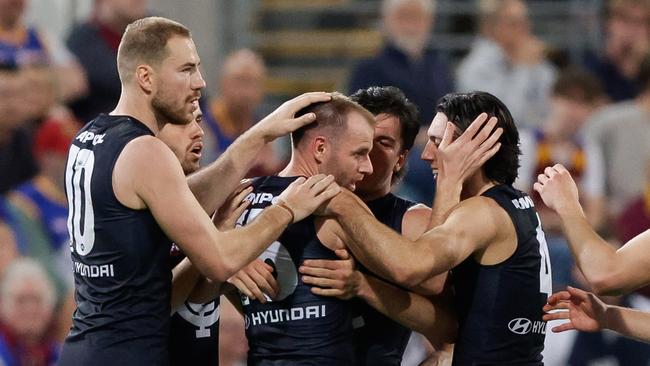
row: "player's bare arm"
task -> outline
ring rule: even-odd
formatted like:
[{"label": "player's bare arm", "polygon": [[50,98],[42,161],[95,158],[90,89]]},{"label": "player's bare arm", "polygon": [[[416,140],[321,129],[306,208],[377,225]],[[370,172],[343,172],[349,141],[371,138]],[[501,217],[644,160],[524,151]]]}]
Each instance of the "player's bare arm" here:
[{"label": "player's bare arm", "polygon": [[486,198],[476,197],[466,200],[453,211],[442,225],[426,232],[419,240],[412,241],[398,234],[376,220],[362,208],[363,203],[353,194],[344,190],[340,195],[331,200],[329,207],[351,240],[346,243],[357,259],[366,265],[372,272],[404,286],[413,287],[434,276],[445,272],[454,267],[473,254],[481,255],[482,251],[493,241],[502,241],[515,235],[507,213]]},{"label": "player's bare arm", "polygon": [[[260,254],[291,222],[304,218],[323,202],[337,193],[339,187],[332,184],[333,177],[314,176],[308,180],[300,179],[290,186],[280,197],[286,203],[286,207],[274,206],[265,211],[254,223],[243,228],[226,232],[219,232],[215,227],[188,187],[178,160],[168,148],[159,140],[152,137],[140,137],[127,144],[116,163],[113,176],[113,184],[116,195],[122,204],[134,209],[148,208],[170,239],[179,245],[199,271],[214,281],[224,282],[233,274]],[[157,156],[153,161],[146,156]],[[172,194],[176,200],[167,200]]]},{"label": "player's bare arm", "polygon": [[650,275],[647,271],[639,270],[650,266],[650,256],[647,251],[650,246],[650,231],[644,232],[616,250],[605,241],[594,231],[586,217],[578,200],[578,189],[569,172],[562,165],[558,164],[554,166],[546,168],[545,172],[538,177],[538,181],[534,185],[534,189],[539,192],[546,205],[558,213],[562,222],[563,230],[567,236],[571,250],[579,268],[596,293],[604,295],[612,295],[630,292],[650,282]]},{"label": "player's bare arm", "polygon": [[605,304],[594,294],[575,288],[570,287],[565,290],[552,295],[548,300],[548,304],[544,307],[544,311],[560,310],[544,315],[544,321],[559,320],[569,320],[569,321],[553,328],[553,332],[561,332],[573,329],[588,332],[595,332],[604,329],[613,330],[625,336],[637,339],[643,342],[650,343],[650,313],[644,312],[638,310]]},{"label": "player's bare arm", "polygon": [[358,296],[378,311],[406,327],[424,335],[437,350],[443,344],[453,342],[456,336],[457,326],[456,318],[451,305],[451,298],[441,296],[425,297],[416,293],[399,288],[371,275],[362,275]]}]

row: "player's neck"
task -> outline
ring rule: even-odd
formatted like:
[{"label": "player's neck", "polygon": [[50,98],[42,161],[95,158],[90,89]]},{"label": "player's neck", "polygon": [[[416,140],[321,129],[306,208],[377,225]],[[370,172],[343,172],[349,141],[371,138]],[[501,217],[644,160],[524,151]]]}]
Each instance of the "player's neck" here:
[{"label": "player's neck", "polygon": [[382,186],[381,189],[378,189],[370,191],[366,191],[360,188],[357,183],[357,188],[354,193],[365,202],[369,202],[380,198],[385,196],[390,193],[391,189],[390,185],[386,186]]},{"label": "player's neck", "polygon": [[496,185],[493,181],[487,179],[482,172],[479,171],[469,178],[467,180],[463,187],[462,194],[461,192],[462,199],[480,195],[484,192]]},{"label": "player's neck", "polygon": [[154,114],[146,101],[142,98],[138,96],[134,96],[125,89],[123,88],[121,96],[115,109],[109,114],[118,116],[121,115],[133,117],[147,126],[155,134],[159,133],[160,127]]},{"label": "player's neck", "polygon": [[315,175],[319,173],[317,164],[313,161],[311,162],[306,159],[300,154],[294,150],[292,153],[291,159],[287,166],[277,175],[286,177],[293,176],[302,176],[309,177]]}]

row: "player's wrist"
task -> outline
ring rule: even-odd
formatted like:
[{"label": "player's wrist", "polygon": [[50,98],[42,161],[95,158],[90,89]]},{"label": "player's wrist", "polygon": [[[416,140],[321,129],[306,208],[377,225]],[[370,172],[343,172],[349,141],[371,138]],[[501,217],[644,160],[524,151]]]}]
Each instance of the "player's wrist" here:
[{"label": "player's wrist", "polygon": [[357,285],[356,293],[356,297],[357,297],[367,302],[371,301],[370,300],[371,294],[371,288],[367,278],[364,274],[357,270],[359,278],[359,281]]},{"label": "player's wrist", "polygon": [[617,331],[616,323],[616,319],[621,319],[621,313],[620,315],[621,308],[616,306],[609,305],[605,305],[604,316],[597,322],[601,329],[608,329]]},{"label": "player's wrist", "polygon": [[566,221],[578,219],[586,219],[585,215],[582,208],[578,202],[572,203],[566,203],[559,206],[556,210],[562,221]]},{"label": "player's wrist", "polygon": [[275,206],[280,208],[287,213],[290,217],[289,224],[290,222],[290,224],[295,222],[295,213],[293,209],[284,201],[280,199],[278,199],[274,204]]},{"label": "player's wrist", "polygon": [[354,206],[355,199],[351,196],[353,193],[346,189],[341,189],[340,193],[333,197],[327,205],[327,208],[330,213],[335,216],[345,216],[346,212]]}]

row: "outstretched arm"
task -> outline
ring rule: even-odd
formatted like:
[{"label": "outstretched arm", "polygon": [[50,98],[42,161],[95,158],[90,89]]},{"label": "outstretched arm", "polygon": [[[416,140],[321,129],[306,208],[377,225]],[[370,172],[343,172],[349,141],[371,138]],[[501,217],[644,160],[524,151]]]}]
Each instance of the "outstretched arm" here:
[{"label": "outstretched arm", "polygon": [[295,112],[313,103],[327,101],[331,99],[330,93],[313,92],[304,94],[286,102],[277,109],[238,138],[227,149],[217,160],[206,167],[191,175],[187,179],[190,189],[206,212],[211,213],[221,206],[228,196],[236,187],[240,181],[251,168],[260,152],[266,144],[299,128],[314,121],[316,116],[310,113],[294,119]]},{"label": "outstretched arm", "polygon": [[561,310],[543,315],[545,321],[565,319],[570,321],[553,328],[552,332],[560,332],[573,329],[589,332],[594,332],[603,329],[613,330],[625,336],[637,339],[643,342],[650,343],[650,313],[628,308],[608,305],[604,303],[594,294],[578,289],[570,287],[566,291],[558,292],[550,297],[543,311]]},{"label": "outstretched arm", "polygon": [[[147,136],[137,138],[128,143],[118,158],[113,174],[114,189],[119,200],[128,207],[136,209],[148,208],[157,222],[171,240],[176,243],[204,275],[214,281],[223,282],[256,257],[281,234],[288,224],[306,217],[325,201],[336,194],[339,189],[330,176],[317,175],[308,179],[300,178],[291,184],[278,198],[286,205],[274,205],[268,208],[250,225],[237,229],[221,232],[216,229],[208,216],[188,188],[178,160],[168,148],[157,138]],[[156,159],[148,159],[155,155]]]},{"label": "outstretched arm", "polygon": [[596,293],[602,295],[606,294],[610,295],[627,293],[650,282],[650,272],[643,270],[650,267],[650,231],[646,231],[633,239],[617,250],[612,247],[595,232],[589,223],[578,200],[578,189],[569,172],[562,165],[558,164],[552,167],[546,167],[544,174],[539,175],[538,182],[534,184],[534,189],[539,192],[545,204],[559,214],[564,232],[568,239],[571,250],[579,268]]},{"label": "outstretched arm", "polygon": [[483,248],[494,239],[499,232],[502,215],[496,215],[487,198],[476,197],[463,201],[449,216],[445,223],[427,232],[419,240],[411,241],[398,234],[378,221],[364,209],[357,197],[348,191],[344,191],[330,202],[329,206],[349,238],[346,243],[356,258],[375,274],[406,287],[412,288],[433,276],[443,273],[456,266],[478,249]]}]

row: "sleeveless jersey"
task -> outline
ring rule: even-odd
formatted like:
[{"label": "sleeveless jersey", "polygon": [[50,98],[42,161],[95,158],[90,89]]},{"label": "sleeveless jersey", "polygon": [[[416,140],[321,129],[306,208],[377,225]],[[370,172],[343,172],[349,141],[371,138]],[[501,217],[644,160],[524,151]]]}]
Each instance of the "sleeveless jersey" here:
[{"label": "sleeveless jersey", "polygon": [[[297,269],[305,259],[338,259],[334,252],[325,247],[317,238],[314,217],[310,217],[289,226],[277,240],[259,258],[273,267],[280,291],[276,299],[263,304],[247,297],[241,297],[245,316],[246,333],[249,343],[248,365],[350,365],[354,363],[354,356],[352,338],[351,309],[347,301],[311,294],[311,286],[303,283]],[[274,200],[296,177],[274,177],[256,178],[253,183],[253,191],[247,198],[251,203],[250,208],[245,211],[239,219],[238,224],[242,225],[251,222],[266,207],[272,204]]]},{"label": "sleeveless jersey", "polygon": [[[199,304],[186,301],[171,315],[169,346],[171,366],[181,365],[218,366],[219,362],[219,333],[220,299],[218,295],[216,298],[204,304]],[[172,268],[186,256],[173,244],[172,253]]]},{"label": "sleeveless jersey", "polygon": [[550,261],[543,231],[532,199],[526,194],[508,185],[498,185],[484,192],[483,196],[493,199],[506,211],[513,222],[517,238],[517,246],[515,252],[503,262],[495,265],[480,265],[471,256],[451,271],[451,276],[455,289],[455,308],[457,312],[459,324],[459,337],[455,345],[453,365],[543,365],[541,353],[544,345],[546,322],[542,321],[542,308],[551,292],[551,274]]},{"label": "sleeveless jersey", "polygon": [[101,115],[84,127],[76,136],[70,149],[65,171],[66,193],[70,209],[68,219],[75,285],[75,296],[77,307],[73,315],[73,325],[64,345],[60,365],[168,365],[168,345],[171,283],[170,259],[169,255],[171,244],[149,211],[129,209],[120,203],[113,192],[112,175],[115,163],[125,145],[136,137],[153,134],[146,126],[132,117]]},{"label": "sleeveless jersey", "polygon": [[[411,330],[401,325],[382,314],[360,299],[353,299],[355,314],[353,319],[354,331],[354,341],[356,357],[356,365],[378,366],[389,365],[400,366],[403,354],[411,334]],[[399,233],[402,233],[402,219],[407,210],[417,203],[405,200],[390,193],[388,195],[366,203],[376,218]],[[366,273],[370,273],[358,262],[359,269]]]}]

